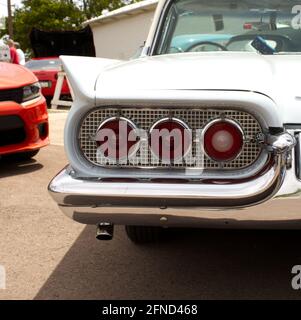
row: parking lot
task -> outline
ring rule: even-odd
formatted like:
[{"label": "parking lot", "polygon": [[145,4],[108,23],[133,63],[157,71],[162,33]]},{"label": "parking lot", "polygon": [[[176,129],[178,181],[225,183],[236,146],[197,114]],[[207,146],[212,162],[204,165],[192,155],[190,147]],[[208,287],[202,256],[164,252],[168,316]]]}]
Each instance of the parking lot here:
[{"label": "parking lot", "polygon": [[136,246],[127,239],[123,227],[116,227],[113,242],[98,242],[95,238],[95,227],[81,225],[71,221],[62,214],[48,195],[47,185],[50,180],[67,162],[63,147],[63,127],[67,112],[58,111],[50,113],[51,146],[43,149],[35,159],[27,162],[0,161],[0,264],[6,268],[6,290],[0,290],[0,299],[156,299],[160,299],[281,298],[301,298],[301,292],[291,290],[291,270],[294,265],[301,264],[301,231],[250,231],[210,230],[170,230],[166,232],[166,238],[162,243],[143,246]]}]

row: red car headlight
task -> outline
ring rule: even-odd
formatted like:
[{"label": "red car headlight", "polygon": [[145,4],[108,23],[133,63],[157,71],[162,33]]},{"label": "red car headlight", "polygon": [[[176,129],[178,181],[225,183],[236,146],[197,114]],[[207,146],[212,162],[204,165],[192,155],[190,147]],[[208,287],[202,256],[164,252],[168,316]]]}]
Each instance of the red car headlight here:
[{"label": "red car headlight", "polygon": [[41,94],[41,86],[39,82],[23,87],[23,102],[26,102],[34,99],[40,96]]}]

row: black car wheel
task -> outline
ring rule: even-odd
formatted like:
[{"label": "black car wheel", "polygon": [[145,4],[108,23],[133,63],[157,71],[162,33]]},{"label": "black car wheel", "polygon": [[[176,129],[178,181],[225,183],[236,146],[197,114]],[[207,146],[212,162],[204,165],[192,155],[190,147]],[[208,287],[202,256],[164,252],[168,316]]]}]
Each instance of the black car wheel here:
[{"label": "black car wheel", "polygon": [[161,239],[162,233],[163,233],[163,229],[159,227],[143,226],[126,226],[125,228],[128,238],[133,242],[137,244],[144,244],[154,242],[156,242]]}]

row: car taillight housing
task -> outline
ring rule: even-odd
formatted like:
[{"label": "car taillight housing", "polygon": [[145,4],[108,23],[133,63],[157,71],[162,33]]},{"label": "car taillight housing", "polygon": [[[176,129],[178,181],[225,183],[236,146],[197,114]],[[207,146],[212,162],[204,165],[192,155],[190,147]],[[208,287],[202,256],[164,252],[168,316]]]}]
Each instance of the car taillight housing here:
[{"label": "car taillight housing", "polygon": [[134,155],[137,151],[139,147],[139,138],[137,134],[137,129],[134,123],[128,119],[123,117],[113,117],[104,121],[99,127],[96,134],[95,139],[98,149],[103,156],[111,160],[117,161],[126,160]]},{"label": "car taillight housing", "polygon": [[203,142],[204,150],[207,156],[211,159],[217,162],[227,162],[232,161],[237,158],[240,154],[243,148],[244,140],[244,135],[243,131],[239,125],[235,121],[227,119],[218,119],[209,123],[205,128],[203,132]]},{"label": "car taillight housing", "polygon": [[243,26],[244,29],[247,30],[252,30],[253,28],[253,27],[252,23],[245,23]]},{"label": "car taillight housing", "polygon": [[187,154],[190,150],[192,145],[192,137],[190,128],[182,121],[176,118],[162,118],[151,127],[149,137],[149,144],[153,155],[157,158],[164,162],[171,163],[177,161],[182,161]]}]

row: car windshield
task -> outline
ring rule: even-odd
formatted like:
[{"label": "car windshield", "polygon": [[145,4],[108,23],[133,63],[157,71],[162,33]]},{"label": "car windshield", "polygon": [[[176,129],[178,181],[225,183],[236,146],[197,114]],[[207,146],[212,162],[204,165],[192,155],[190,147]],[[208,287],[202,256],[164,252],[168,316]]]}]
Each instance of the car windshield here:
[{"label": "car windshield", "polygon": [[25,66],[29,69],[32,70],[59,70],[61,65],[61,61],[58,59],[44,59],[40,60],[31,60],[27,62]]},{"label": "car windshield", "polygon": [[154,49],[155,54],[160,54],[213,51],[235,51],[256,52],[267,54],[301,52],[301,2],[286,0],[210,0],[173,0],[166,11],[162,27],[159,31],[160,36]]}]

